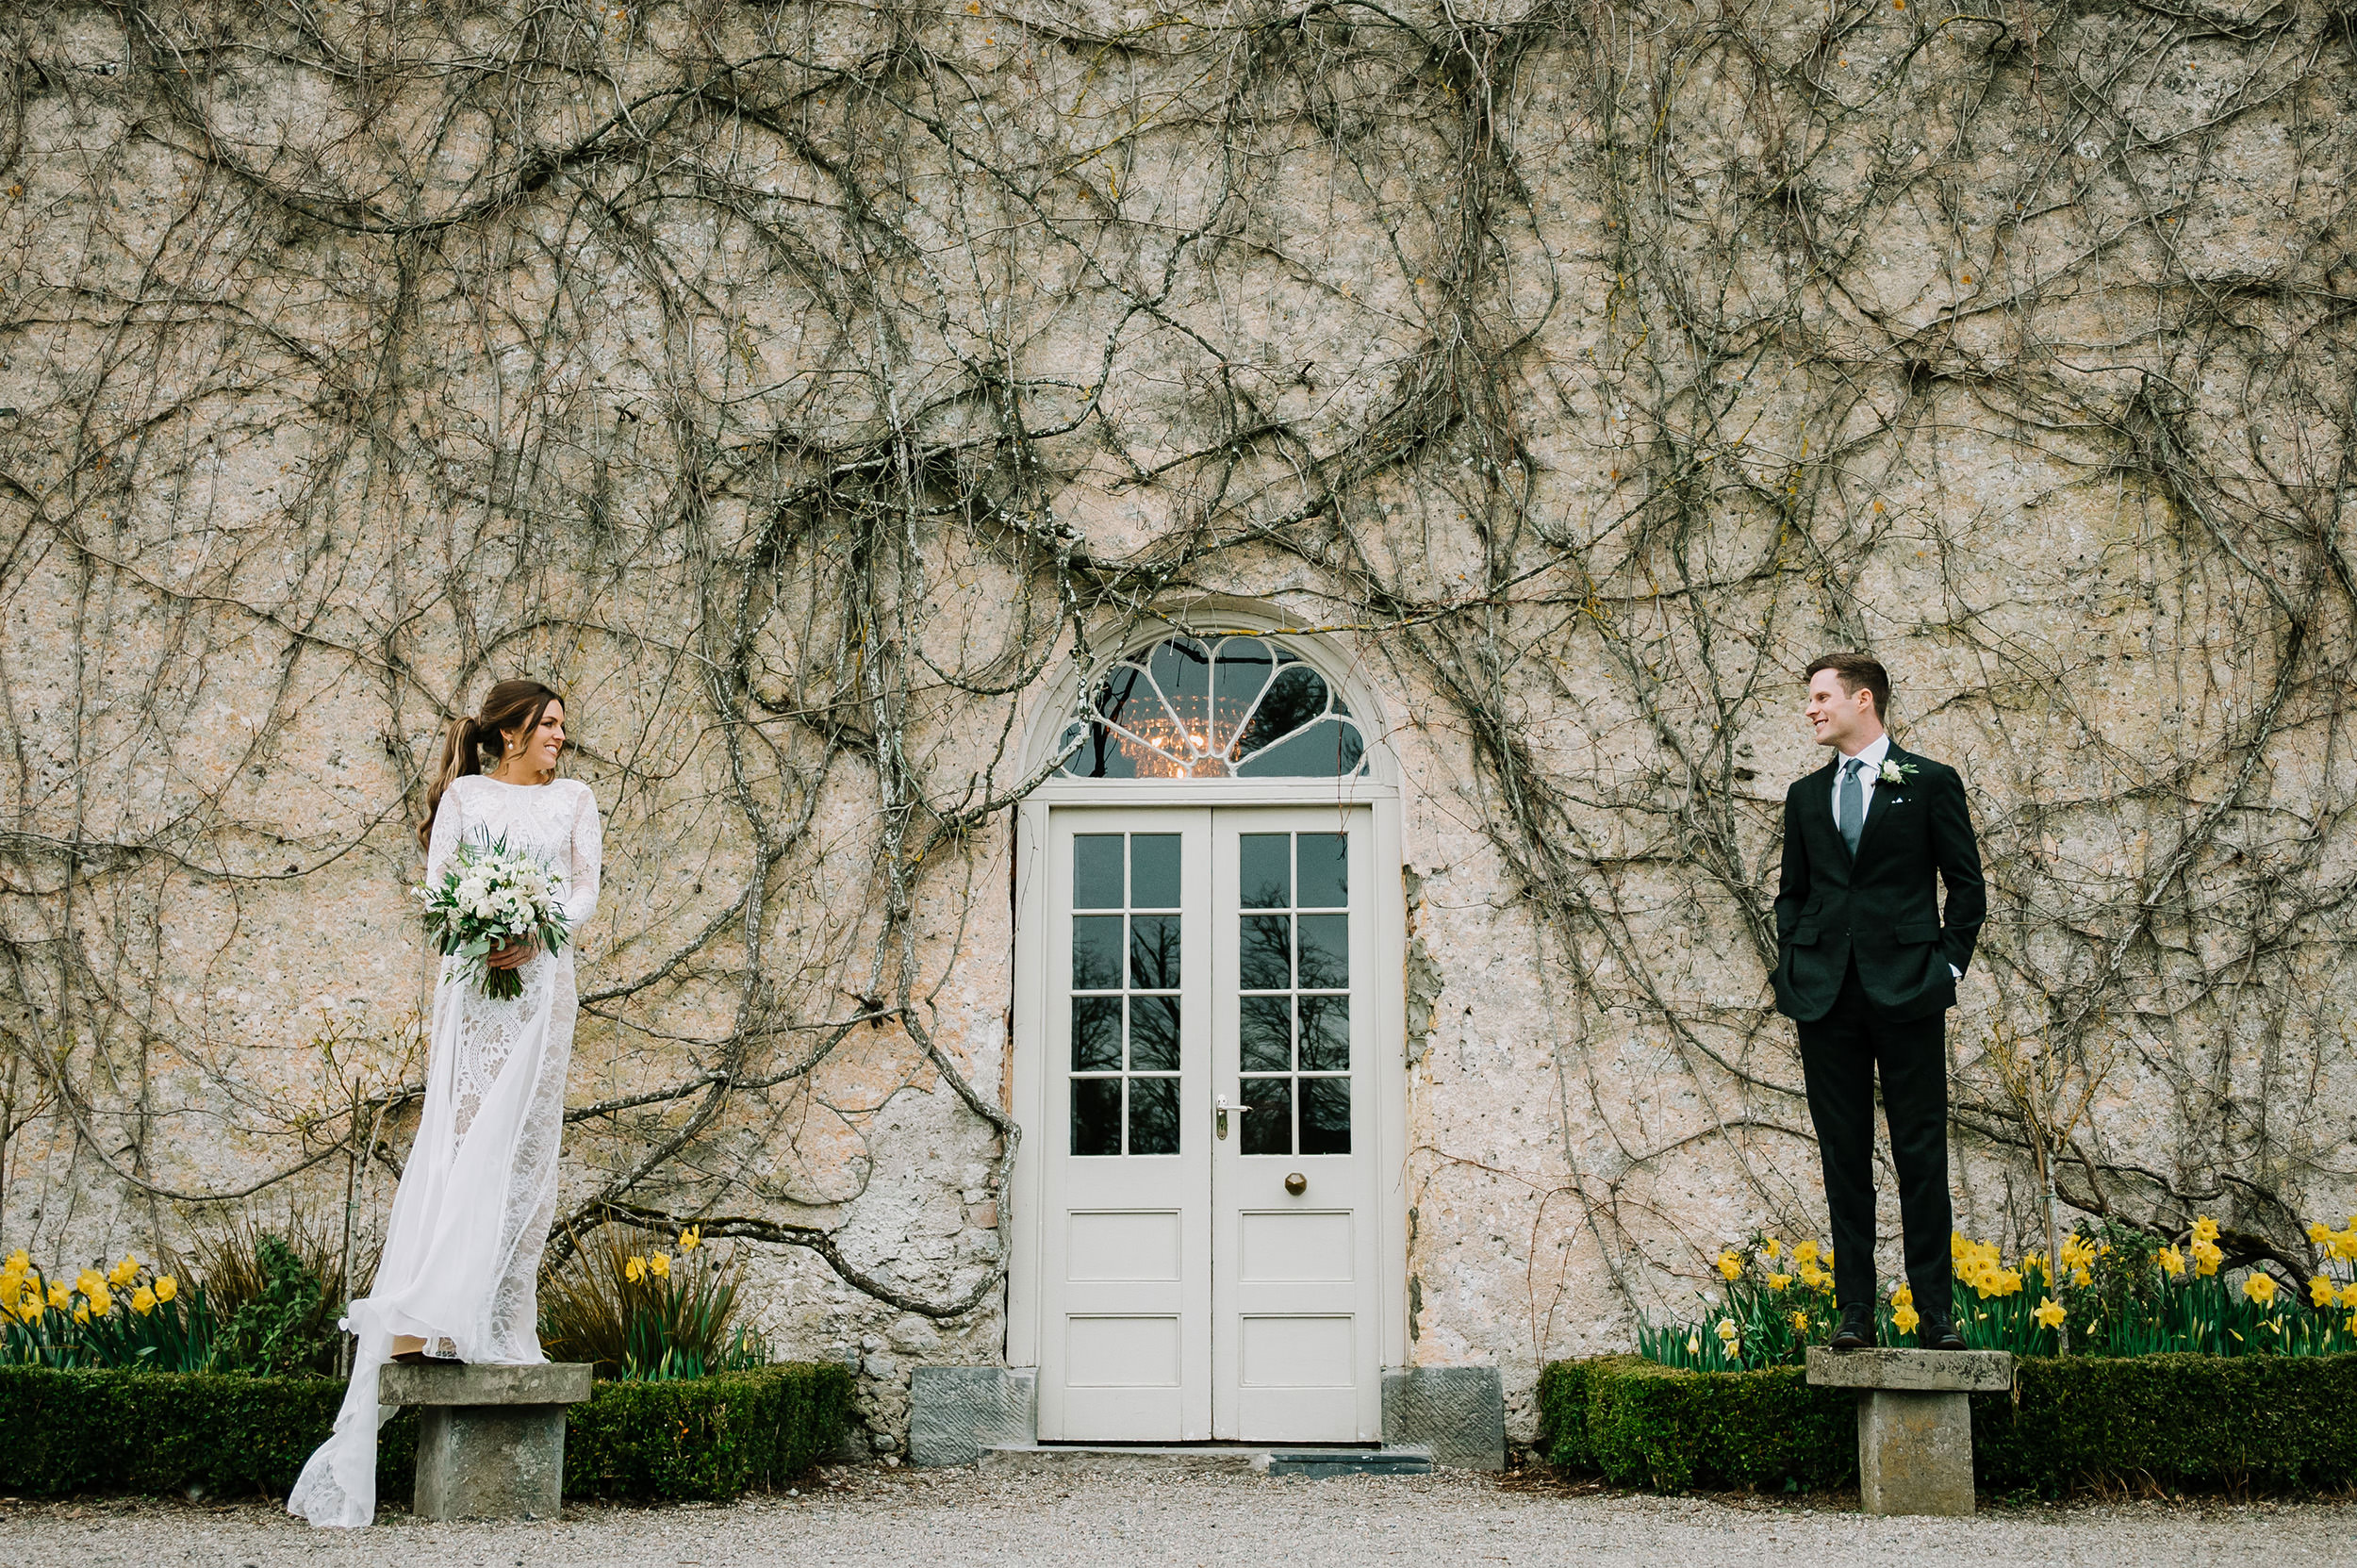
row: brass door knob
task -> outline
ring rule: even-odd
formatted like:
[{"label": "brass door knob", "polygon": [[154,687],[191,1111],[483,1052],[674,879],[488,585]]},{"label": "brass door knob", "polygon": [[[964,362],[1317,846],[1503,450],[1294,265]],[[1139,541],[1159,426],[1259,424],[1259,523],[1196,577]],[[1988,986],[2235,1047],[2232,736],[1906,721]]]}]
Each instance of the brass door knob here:
[{"label": "brass door knob", "polygon": [[1305,1176],[1297,1172],[1287,1175],[1283,1183],[1287,1192],[1292,1195],[1298,1196],[1306,1190],[1307,1182]]}]

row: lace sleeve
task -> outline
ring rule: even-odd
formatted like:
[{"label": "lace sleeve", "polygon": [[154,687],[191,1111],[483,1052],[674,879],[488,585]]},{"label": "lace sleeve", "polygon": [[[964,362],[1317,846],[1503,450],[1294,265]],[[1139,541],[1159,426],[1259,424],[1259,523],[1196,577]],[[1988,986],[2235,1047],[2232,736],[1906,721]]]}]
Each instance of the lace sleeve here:
[{"label": "lace sleeve", "polygon": [[602,822],[593,792],[585,784],[579,789],[572,830],[570,862],[564,901],[569,925],[576,932],[593,916],[598,903],[602,857]]},{"label": "lace sleeve", "polygon": [[431,883],[440,875],[446,862],[460,841],[463,834],[463,807],[460,789],[454,780],[452,787],[446,790],[437,804],[426,853],[425,880]]}]

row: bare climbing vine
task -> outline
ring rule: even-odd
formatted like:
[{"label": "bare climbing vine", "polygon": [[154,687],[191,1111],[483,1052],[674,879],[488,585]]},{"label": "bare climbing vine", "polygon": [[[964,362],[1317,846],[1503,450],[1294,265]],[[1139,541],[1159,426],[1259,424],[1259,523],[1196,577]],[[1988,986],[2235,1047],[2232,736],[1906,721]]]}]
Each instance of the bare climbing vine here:
[{"label": "bare climbing vine", "polygon": [[[614,1216],[802,1247],[863,1299],[943,1321],[990,1307],[1014,1125],[1002,1107],[1009,808],[1035,784],[1022,741],[1045,691],[1208,595],[1263,597],[1351,649],[1406,721],[1426,1052],[1466,1051],[1465,1071],[1418,1080],[1417,1204],[1492,1215],[1527,1289],[1532,1359],[1601,1280],[1640,1304],[1744,1216],[1804,1225],[1809,1152],[1789,1032],[1768,1007],[1773,839],[1784,785],[1814,762],[1789,719],[1799,667],[1827,646],[1873,648],[1898,673],[1902,734],[1966,769],[1992,878],[1992,920],[1956,1027],[1956,1138],[1977,1213],[2042,1229],[2041,1168],[2072,1209],[2166,1230],[2216,1210],[2238,1256],[2301,1259],[2303,1205],[2349,1195],[2350,605],[2352,47],[2344,9],[2177,0],[1237,4],[1194,12],[1103,4],[510,6],[391,0],[31,5],[0,23],[1,942],[0,1222],[12,1235],[170,1229],[172,1206],[387,1191],[418,1099],[418,948],[401,903],[431,738],[501,673],[559,685],[608,818],[609,884],[587,956],[559,1239]],[[1465,1117],[1483,1038],[1554,1103],[1513,1143]],[[1515,1012],[1451,963],[1484,945],[1519,955]]]}]

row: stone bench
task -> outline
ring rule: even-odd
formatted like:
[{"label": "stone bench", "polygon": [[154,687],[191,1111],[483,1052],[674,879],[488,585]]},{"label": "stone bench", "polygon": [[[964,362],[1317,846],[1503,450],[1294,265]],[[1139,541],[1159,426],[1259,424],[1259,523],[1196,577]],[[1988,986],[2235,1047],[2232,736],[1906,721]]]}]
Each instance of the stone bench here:
[{"label": "stone bench", "polygon": [[413,1510],[419,1518],[554,1519],[561,1509],[566,1406],[590,1398],[592,1378],[590,1364],[477,1365],[429,1362],[387,1364],[380,1373],[380,1404],[420,1408]]},{"label": "stone bench", "polygon": [[1869,1349],[1841,1353],[1812,1346],[1807,1353],[1806,1381],[1813,1386],[1856,1389],[1861,1509],[1873,1515],[1970,1515],[1975,1508],[1969,1393],[2003,1392],[2013,1387],[2013,1357],[2005,1352]]}]

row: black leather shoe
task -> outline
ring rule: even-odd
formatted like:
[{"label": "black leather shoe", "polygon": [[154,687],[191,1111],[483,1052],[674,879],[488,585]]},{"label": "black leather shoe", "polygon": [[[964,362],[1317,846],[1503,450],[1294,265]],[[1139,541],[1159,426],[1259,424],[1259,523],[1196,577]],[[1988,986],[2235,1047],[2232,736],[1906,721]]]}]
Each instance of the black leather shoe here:
[{"label": "black leather shoe", "polygon": [[1831,1349],[1837,1352],[1846,1352],[1875,1346],[1876,1333],[1871,1311],[1860,1304],[1844,1307],[1830,1344]]},{"label": "black leather shoe", "polygon": [[1945,1316],[1932,1315],[1924,1318],[1918,1336],[1920,1346],[1926,1349],[1952,1351],[1965,1350],[1966,1345],[1953,1322]]}]

